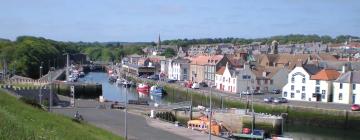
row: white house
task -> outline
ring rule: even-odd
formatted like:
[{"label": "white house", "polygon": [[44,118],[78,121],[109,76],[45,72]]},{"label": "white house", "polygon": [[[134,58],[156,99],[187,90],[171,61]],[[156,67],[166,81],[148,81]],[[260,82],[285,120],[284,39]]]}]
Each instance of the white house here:
[{"label": "white house", "polygon": [[282,95],[283,97],[288,99],[289,100],[310,101],[319,101],[319,98],[313,96],[315,87],[315,80],[311,80],[311,76],[318,72],[319,70],[316,66],[312,65],[306,65],[302,66],[298,66],[293,69],[288,75],[288,83],[283,87],[282,91],[283,91]]},{"label": "white house", "polygon": [[227,63],[225,67],[221,67],[217,72],[215,78],[215,85],[218,90],[225,91],[233,93],[237,93],[239,92],[237,88],[237,83],[238,79],[237,74],[235,71],[229,69],[229,67]]},{"label": "white house", "polygon": [[188,80],[189,78],[190,60],[186,59],[176,58],[177,59],[170,60],[168,61],[167,66],[168,66],[167,69],[168,72],[167,73],[169,79],[180,80]]},{"label": "white house", "polygon": [[313,83],[315,82],[315,89],[312,90],[315,90],[311,93],[314,93],[313,96],[316,97],[316,101],[327,102],[332,102],[333,100],[333,81],[337,79],[340,75],[340,74],[337,70],[331,69],[324,69],[311,76],[311,80],[315,81]]},{"label": "white house", "polygon": [[348,72],[341,74],[339,78],[333,83],[334,89],[333,87],[334,94],[333,101],[337,103],[350,104],[360,104],[360,71],[348,71]]}]

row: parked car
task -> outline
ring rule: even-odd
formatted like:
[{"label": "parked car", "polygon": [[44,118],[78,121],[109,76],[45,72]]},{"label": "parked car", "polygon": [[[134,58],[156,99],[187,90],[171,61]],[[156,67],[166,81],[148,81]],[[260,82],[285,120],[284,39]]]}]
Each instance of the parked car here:
[{"label": "parked car", "polygon": [[354,104],[351,106],[351,110],[354,111],[360,111],[360,105]]},{"label": "parked car", "polygon": [[272,97],[266,97],[265,99],[264,97],[264,102],[269,103],[273,102],[274,98]]},{"label": "parked car", "polygon": [[248,91],[242,91],[241,94],[244,95],[249,95],[252,94]]},{"label": "parked car", "polygon": [[168,83],[174,83],[178,80],[171,79],[168,79],[167,82]]},{"label": "parked car", "polygon": [[265,93],[260,90],[256,90],[255,89],[254,94],[263,94]]},{"label": "parked car", "polygon": [[141,78],[147,78],[149,76],[145,74],[138,76]]},{"label": "parked car", "polygon": [[159,80],[159,75],[150,75],[152,76],[148,76],[147,78],[153,80]]},{"label": "parked car", "polygon": [[280,94],[281,92],[281,90],[279,89],[275,89],[270,92],[273,94]]},{"label": "parked car", "polygon": [[113,109],[125,109],[125,106],[121,105],[117,102],[114,102],[116,103],[111,104],[110,108]]},{"label": "parked car", "polygon": [[280,97],[276,98],[273,100],[273,103],[287,103],[288,102],[286,98]]},{"label": "parked car", "polygon": [[193,83],[191,87],[191,88],[195,89],[199,89],[200,88],[200,84],[198,83]]},{"label": "parked car", "polygon": [[201,87],[208,87],[208,85],[204,82],[200,82],[202,83],[199,83]]}]

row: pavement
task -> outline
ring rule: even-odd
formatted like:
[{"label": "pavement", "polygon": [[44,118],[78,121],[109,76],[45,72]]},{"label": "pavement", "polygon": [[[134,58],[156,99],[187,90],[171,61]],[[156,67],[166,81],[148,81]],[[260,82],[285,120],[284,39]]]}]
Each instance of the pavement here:
[{"label": "pavement", "polygon": [[[182,127],[177,127],[173,124],[161,121],[156,119],[152,119],[140,114],[141,110],[134,109],[129,107],[129,112],[127,116],[128,129],[128,139],[131,140],[203,140],[208,139],[208,134],[193,130]],[[124,110],[102,109],[97,109],[96,106],[102,104],[106,104],[107,108],[109,103],[100,103],[96,101],[92,100],[76,100],[77,105],[76,109],[69,107],[54,107],[53,110],[56,113],[62,114],[71,117],[75,114],[75,110],[78,110],[83,117],[85,121],[96,126],[107,130],[113,133],[121,136],[125,136],[124,121]],[[223,138],[221,138],[213,136],[212,139],[219,140]],[[63,99],[67,97],[59,97]]]}]

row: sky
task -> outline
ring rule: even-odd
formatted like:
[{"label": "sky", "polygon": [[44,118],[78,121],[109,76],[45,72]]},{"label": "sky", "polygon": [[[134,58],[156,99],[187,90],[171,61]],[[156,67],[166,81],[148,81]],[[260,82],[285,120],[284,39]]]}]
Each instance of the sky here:
[{"label": "sky", "polygon": [[360,0],[0,0],[0,38],[4,38],[14,40],[17,36],[26,35],[37,36],[62,41],[81,41],[92,42],[96,41],[105,42],[110,41],[133,42],[139,42],[156,41],[159,34],[162,40],[172,39],[195,38],[220,38],[228,37],[251,38],[267,37],[276,35],[299,34],[314,34],[336,36],[342,34],[360,36]]}]

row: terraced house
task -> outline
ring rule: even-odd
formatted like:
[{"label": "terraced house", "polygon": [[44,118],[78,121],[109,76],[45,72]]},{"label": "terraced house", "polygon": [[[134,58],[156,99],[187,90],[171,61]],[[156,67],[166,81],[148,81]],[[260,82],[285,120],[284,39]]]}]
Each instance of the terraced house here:
[{"label": "terraced house", "polygon": [[338,103],[349,104],[360,104],[360,71],[348,71],[348,72],[341,74],[341,76],[335,81],[334,82],[334,99],[333,97],[334,102]]}]

